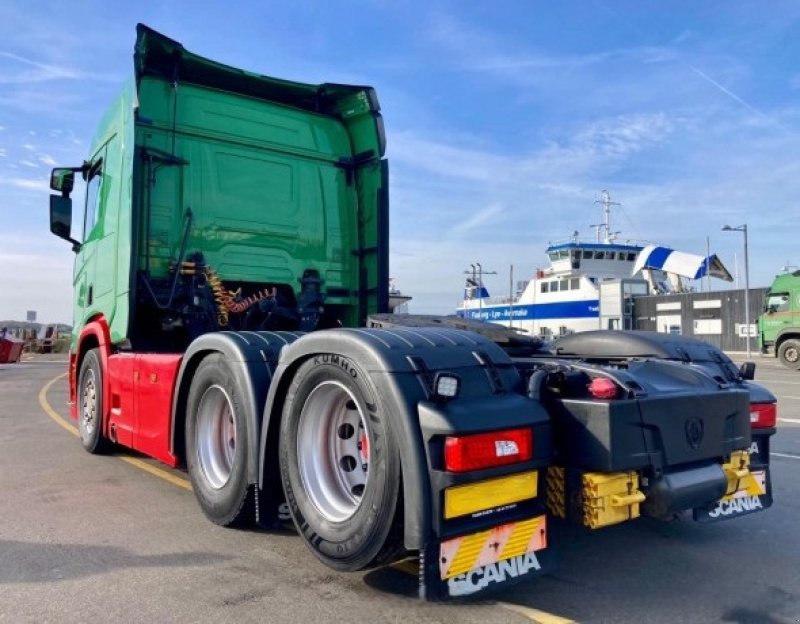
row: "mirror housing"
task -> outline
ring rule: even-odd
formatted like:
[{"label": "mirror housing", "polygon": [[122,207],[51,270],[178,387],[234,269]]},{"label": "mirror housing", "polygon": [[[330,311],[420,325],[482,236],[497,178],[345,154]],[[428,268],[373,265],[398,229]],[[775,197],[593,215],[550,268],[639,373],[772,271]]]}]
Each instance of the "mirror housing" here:
[{"label": "mirror housing", "polygon": [[750,380],[754,380],[755,375],[756,365],[754,362],[746,361],[741,366],[739,372],[742,379],[750,381]]},{"label": "mirror housing", "polygon": [[50,178],[50,188],[55,191],[61,192],[63,197],[69,197],[74,187],[74,182],[75,168],[62,168],[53,168],[52,170]]},{"label": "mirror housing", "polygon": [[50,195],[50,231],[57,236],[72,243],[73,247],[73,251],[77,252],[81,246],[79,242],[71,237],[72,201],[68,196]]}]

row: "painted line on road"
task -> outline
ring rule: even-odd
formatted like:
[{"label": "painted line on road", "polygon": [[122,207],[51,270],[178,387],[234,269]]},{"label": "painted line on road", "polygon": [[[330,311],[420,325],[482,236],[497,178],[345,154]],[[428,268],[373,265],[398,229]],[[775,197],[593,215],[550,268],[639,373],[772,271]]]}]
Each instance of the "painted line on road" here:
[{"label": "painted line on road", "polygon": [[797,400],[800,399],[800,397],[796,396],[784,395],[779,395],[778,399],[779,398],[788,399],[793,399]]},{"label": "painted line on road", "polygon": [[575,624],[574,620],[562,617],[529,607],[500,601],[498,605],[508,610],[524,616],[534,622],[541,624]]},{"label": "painted line on road", "polygon": [[[128,464],[138,468],[150,474],[181,488],[188,490],[192,489],[190,481],[159,468],[137,458],[119,455],[114,455],[120,460]],[[57,376],[48,382],[39,392],[38,399],[41,407],[46,414],[60,426],[73,435],[77,437],[79,434],[77,428],[59,414],[56,411],[49,403],[47,397],[47,393],[52,385],[67,375],[66,372]]]},{"label": "painted line on road", "polygon": [[[502,608],[516,613],[526,617],[536,624],[576,624],[573,620],[568,619],[533,608],[500,601],[495,603]],[[398,571],[409,576],[418,577],[419,573],[419,560],[415,558],[409,558],[391,564],[388,566]]]},{"label": "painted line on road", "polygon": [[782,418],[778,418],[778,421],[781,422],[797,424],[800,424],[800,419]]},{"label": "painted line on road", "polygon": [[42,388],[39,393],[38,398],[40,405],[46,414],[60,426],[73,435],[77,437],[79,435],[76,427],[67,421],[54,410],[49,403],[46,396],[52,385],[62,378],[67,376],[68,372],[65,372],[52,379],[46,384]]},{"label": "painted line on road", "polygon": [[777,457],[800,460],[800,455],[792,454],[780,453],[772,451],[770,453],[770,457],[774,456]]}]

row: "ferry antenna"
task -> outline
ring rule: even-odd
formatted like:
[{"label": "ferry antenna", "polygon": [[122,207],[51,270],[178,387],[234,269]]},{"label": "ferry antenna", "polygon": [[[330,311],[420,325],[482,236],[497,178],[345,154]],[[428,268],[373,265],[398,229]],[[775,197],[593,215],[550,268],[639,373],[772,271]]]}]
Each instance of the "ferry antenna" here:
[{"label": "ferry antenna", "polygon": [[[601,242],[610,243],[615,235],[620,233],[611,231],[611,206],[621,206],[620,202],[615,202],[611,201],[610,193],[604,189],[601,194],[601,199],[594,202],[603,205],[604,223],[590,226],[597,229],[597,243]],[[601,232],[605,234],[601,237]]]}]

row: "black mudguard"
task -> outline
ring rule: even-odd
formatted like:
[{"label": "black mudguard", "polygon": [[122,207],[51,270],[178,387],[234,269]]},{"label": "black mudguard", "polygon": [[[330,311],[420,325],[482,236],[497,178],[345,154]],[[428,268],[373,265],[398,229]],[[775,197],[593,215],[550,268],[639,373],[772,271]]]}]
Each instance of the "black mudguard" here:
[{"label": "black mudguard", "polygon": [[[407,329],[340,329],[319,331],[303,336],[282,350],[266,402],[261,442],[261,465],[262,487],[268,482],[277,458],[277,441],[284,398],[294,372],[305,361],[315,357],[330,364],[330,354],[335,354],[340,365],[346,369],[352,361],[369,376],[375,388],[391,406],[390,423],[400,448],[404,497],[404,541],[407,549],[423,551],[449,531],[442,523],[439,511],[442,488],[452,483],[510,474],[549,463],[549,419],[540,404],[522,395],[522,379],[510,358],[494,342],[473,333],[445,328],[411,328]],[[432,438],[452,432],[484,431],[535,423],[542,426],[536,446],[542,454],[535,461],[473,472],[466,476],[445,475],[437,463],[436,450],[431,443]],[[460,397],[445,404],[432,402],[430,389],[435,372],[444,370],[458,374],[462,380]],[[514,520],[532,510],[520,508],[507,516],[465,520],[466,526],[457,527],[466,532],[493,526],[501,520]]]}]

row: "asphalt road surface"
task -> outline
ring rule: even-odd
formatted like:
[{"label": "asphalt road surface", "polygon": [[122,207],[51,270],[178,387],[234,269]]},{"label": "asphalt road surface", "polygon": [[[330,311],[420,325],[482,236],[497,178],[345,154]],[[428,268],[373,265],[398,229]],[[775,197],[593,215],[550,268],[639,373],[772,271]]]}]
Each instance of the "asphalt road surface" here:
[{"label": "asphalt road surface", "polygon": [[402,571],[387,569],[365,574],[339,574],[322,566],[291,531],[239,531],[220,528],[208,522],[197,507],[184,475],[135,455],[91,456],[82,451],[69,423],[66,399],[65,362],[39,359],[0,367],[0,622],[223,622],[450,622],[481,622],[679,622],[800,623],[800,372],[787,371],[771,360],[758,359],[757,379],[779,396],[779,432],[772,440],[773,507],[765,512],[707,526],[687,521],[661,523],[644,519],[595,532],[562,526],[551,535],[561,555],[558,571],[494,595],[490,600],[442,605],[421,603],[414,596],[416,580]]}]

